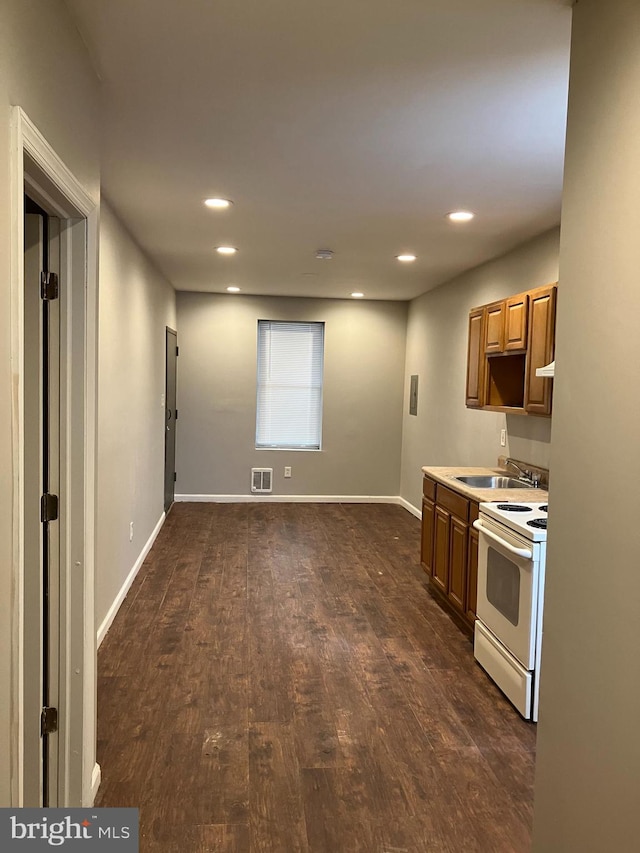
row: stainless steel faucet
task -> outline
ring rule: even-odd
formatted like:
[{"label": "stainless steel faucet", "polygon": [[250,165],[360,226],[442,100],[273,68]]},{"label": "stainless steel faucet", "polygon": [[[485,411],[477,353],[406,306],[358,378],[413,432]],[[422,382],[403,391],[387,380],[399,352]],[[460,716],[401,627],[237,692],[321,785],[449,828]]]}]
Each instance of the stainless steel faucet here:
[{"label": "stainless steel faucet", "polygon": [[518,471],[520,475],[519,479],[537,487],[540,481],[540,475],[532,475],[531,471],[523,468],[513,460],[508,457],[505,461],[505,468],[509,465],[513,466]]}]

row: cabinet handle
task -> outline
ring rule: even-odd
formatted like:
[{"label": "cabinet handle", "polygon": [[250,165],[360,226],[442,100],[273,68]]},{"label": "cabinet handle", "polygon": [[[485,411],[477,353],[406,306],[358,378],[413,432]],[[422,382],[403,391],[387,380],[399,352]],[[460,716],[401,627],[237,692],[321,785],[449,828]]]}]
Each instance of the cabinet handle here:
[{"label": "cabinet handle", "polygon": [[472,523],[474,528],[496,542],[502,547],[508,551],[518,556],[528,559],[532,559],[532,551],[524,548],[517,548],[513,546],[494,533],[490,531],[481,524],[480,520],[476,520]]}]

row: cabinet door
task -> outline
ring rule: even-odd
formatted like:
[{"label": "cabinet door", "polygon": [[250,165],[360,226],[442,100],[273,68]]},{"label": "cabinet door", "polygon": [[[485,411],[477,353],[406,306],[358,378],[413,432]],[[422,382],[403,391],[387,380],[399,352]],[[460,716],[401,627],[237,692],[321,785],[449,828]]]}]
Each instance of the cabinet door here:
[{"label": "cabinet door", "polygon": [[509,351],[523,350],[527,348],[527,328],[528,298],[527,294],[521,294],[507,300],[506,307],[504,350]]},{"label": "cabinet door", "polygon": [[553,359],[555,324],[556,286],[549,286],[532,292],[530,298],[529,343],[525,392],[525,408],[528,413],[547,415],[551,413],[552,380],[548,378],[536,377],[535,370],[547,364]]},{"label": "cabinet door", "polygon": [[448,590],[449,599],[460,612],[464,613],[466,609],[467,563],[467,546],[468,524],[451,515],[450,525],[449,585]]},{"label": "cabinet door", "polygon": [[466,394],[466,407],[480,407],[484,405],[485,371],[484,344],[484,309],[480,308],[471,312],[469,316]]},{"label": "cabinet door", "polygon": [[448,593],[449,569],[449,544],[450,514],[436,504],[435,509],[434,534],[434,543],[432,575],[434,581],[443,592]]},{"label": "cabinet door", "polygon": [[491,353],[502,352],[504,348],[505,316],[505,301],[495,303],[491,304],[486,307],[485,322],[485,353]]},{"label": "cabinet door", "polygon": [[478,562],[478,533],[473,527],[469,527],[467,575],[467,597],[466,612],[467,618],[473,622],[476,618],[477,596]]},{"label": "cabinet door", "polygon": [[421,550],[421,563],[424,569],[431,575],[432,573],[434,545],[434,531],[435,505],[433,501],[427,498],[423,498],[422,505],[422,527]]}]

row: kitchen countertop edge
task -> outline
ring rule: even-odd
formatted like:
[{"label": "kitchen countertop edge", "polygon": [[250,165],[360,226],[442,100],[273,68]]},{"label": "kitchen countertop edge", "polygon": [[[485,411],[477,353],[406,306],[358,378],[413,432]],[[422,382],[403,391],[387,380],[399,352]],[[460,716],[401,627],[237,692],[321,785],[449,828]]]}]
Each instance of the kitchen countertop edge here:
[{"label": "kitchen countertop edge", "polygon": [[422,466],[423,474],[469,499],[479,502],[544,502],[548,500],[548,491],[540,488],[490,489],[475,488],[454,479],[459,476],[492,476],[496,475],[514,477],[513,472],[497,467],[493,468],[483,467],[472,467]]}]

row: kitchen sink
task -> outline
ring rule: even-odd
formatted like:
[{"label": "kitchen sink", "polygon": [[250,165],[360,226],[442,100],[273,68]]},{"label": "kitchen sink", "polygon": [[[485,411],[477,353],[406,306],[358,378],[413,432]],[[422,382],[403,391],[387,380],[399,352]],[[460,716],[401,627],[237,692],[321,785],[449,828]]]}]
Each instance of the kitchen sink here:
[{"label": "kitchen sink", "polygon": [[520,480],[506,476],[468,475],[470,476],[458,476],[453,479],[473,487],[486,489],[533,488],[533,486]]}]

